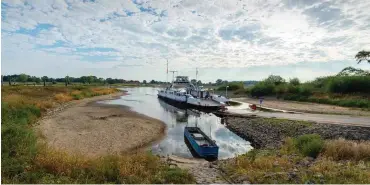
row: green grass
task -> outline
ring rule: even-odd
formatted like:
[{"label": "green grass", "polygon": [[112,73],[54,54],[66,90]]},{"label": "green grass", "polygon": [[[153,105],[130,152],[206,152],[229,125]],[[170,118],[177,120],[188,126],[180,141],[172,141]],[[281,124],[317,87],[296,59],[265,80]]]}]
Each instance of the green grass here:
[{"label": "green grass", "polygon": [[33,129],[33,126],[46,110],[62,103],[77,99],[117,92],[115,89],[82,86],[70,87],[57,87],[10,86],[2,88],[1,129],[2,134],[1,169],[2,183],[100,183],[177,183],[194,183],[194,178],[185,171],[178,168],[171,168],[163,162],[157,157],[151,154],[142,153],[130,155],[105,156],[96,159],[64,153],[37,143],[37,137]]},{"label": "green grass", "polygon": [[322,151],[324,144],[323,140],[321,139],[320,135],[316,134],[306,134],[308,135],[303,135],[294,140],[295,148],[297,148],[300,152],[302,154],[305,156],[316,158],[321,151]]}]

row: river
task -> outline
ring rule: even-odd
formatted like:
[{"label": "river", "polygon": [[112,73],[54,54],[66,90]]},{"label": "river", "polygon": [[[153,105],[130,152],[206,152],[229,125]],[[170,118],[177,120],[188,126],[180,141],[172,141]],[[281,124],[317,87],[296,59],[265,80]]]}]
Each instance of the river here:
[{"label": "river", "polygon": [[225,126],[220,118],[211,113],[207,113],[186,109],[182,109],[172,106],[157,98],[157,94],[158,88],[148,87],[124,88],[122,90],[128,91],[128,95],[120,97],[120,99],[105,101],[104,103],[110,104],[123,105],[130,107],[134,111],[161,120],[167,125],[166,133],[163,140],[151,147],[152,153],[162,155],[174,155],[187,158],[192,158],[193,156],[184,141],[184,129],[186,125],[193,126],[197,125],[198,127],[215,141],[219,147],[219,159],[231,158],[247,152],[252,149],[250,142],[246,141],[229,130]]}]

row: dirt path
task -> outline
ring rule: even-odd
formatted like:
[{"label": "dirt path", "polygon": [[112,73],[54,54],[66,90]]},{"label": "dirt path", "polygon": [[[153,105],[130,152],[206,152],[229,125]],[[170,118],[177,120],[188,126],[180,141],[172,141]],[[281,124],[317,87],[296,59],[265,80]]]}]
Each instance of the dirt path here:
[{"label": "dirt path", "polygon": [[[356,108],[351,108],[329,105],[321,104],[305,102],[287,101],[283,100],[269,99],[265,99],[263,102],[262,107],[267,107],[275,109],[279,109],[291,111],[304,112],[306,113],[333,114],[354,115],[359,116],[369,116],[370,118],[370,111],[364,111],[360,109]],[[234,101],[235,100],[248,103],[259,104],[259,100],[258,99],[246,98],[248,97],[244,98],[234,98]]]},{"label": "dirt path", "polygon": [[222,172],[219,170],[218,166],[214,164],[216,162],[209,162],[203,159],[187,159],[179,157],[173,156],[169,156],[165,159],[170,165],[174,165],[180,168],[188,170],[194,177],[196,181],[197,184],[230,184],[231,180],[224,176]]},{"label": "dirt path", "polygon": [[160,121],[132,111],[127,107],[94,103],[97,101],[111,99],[119,97],[122,93],[96,97],[73,102],[66,107],[55,110],[39,122],[39,124],[36,128],[47,143],[50,146],[70,152],[90,156],[95,156],[105,154],[128,152],[148,145],[162,137],[165,129],[165,124]]}]

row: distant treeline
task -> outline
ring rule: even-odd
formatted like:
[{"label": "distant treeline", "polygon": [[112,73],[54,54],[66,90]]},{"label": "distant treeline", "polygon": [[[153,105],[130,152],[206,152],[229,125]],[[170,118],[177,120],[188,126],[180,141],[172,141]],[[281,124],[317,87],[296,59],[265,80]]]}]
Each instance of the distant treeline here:
[{"label": "distant treeline", "polygon": [[[89,76],[73,77],[67,76],[63,78],[53,78],[46,76],[40,77],[32,76],[25,74],[15,74],[13,75],[3,75],[2,78],[2,82],[4,83],[8,82],[10,84],[14,84],[15,82],[24,83],[34,83],[38,84],[43,83],[54,83],[52,84],[60,83],[64,83],[68,84],[75,83],[90,84],[94,83],[109,84],[117,84],[121,83],[126,84],[138,84],[142,82],[135,80],[129,80],[113,78],[101,78],[94,76]],[[157,84],[166,83],[164,82],[152,80],[148,83],[155,84]],[[145,79],[142,83],[146,84],[147,82]]]}]

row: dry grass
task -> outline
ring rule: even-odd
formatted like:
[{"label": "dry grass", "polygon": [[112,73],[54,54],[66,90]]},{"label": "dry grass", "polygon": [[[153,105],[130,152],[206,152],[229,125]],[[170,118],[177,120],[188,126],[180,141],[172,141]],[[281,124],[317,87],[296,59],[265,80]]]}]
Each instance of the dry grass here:
[{"label": "dry grass", "polygon": [[60,103],[63,103],[68,102],[72,100],[73,100],[73,96],[72,98],[71,96],[67,94],[60,93],[55,95],[55,100]]},{"label": "dry grass", "polygon": [[302,180],[306,182],[311,181],[323,183],[334,184],[338,183],[345,184],[349,184],[356,183],[361,184],[366,183],[370,183],[370,163],[352,161],[342,162],[339,163],[330,159],[326,158],[322,158],[316,161],[312,166],[308,168],[306,173],[302,173]]},{"label": "dry grass", "polygon": [[37,145],[37,140],[36,135],[30,125],[34,124],[37,120],[46,110],[68,101],[117,92],[119,90],[107,88],[76,87],[58,87],[8,86],[2,88],[2,161],[1,165],[2,171],[2,183],[31,183],[50,184],[61,183],[65,184],[76,183],[171,183],[193,183],[194,179],[185,171],[175,168],[169,168],[166,164],[161,162],[158,157],[146,153],[142,154],[118,156],[107,156],[96,159],[86,157],[78,155],[69,155],[63,152],[53,150],[44,146]]},{"label": "dry grass", "polygon": [[362,160],[366,160],[370,161],[370,141],[365,141],[361,142],[357,141],[350,141],[343,139],[339,139],[337,140],[331,140],[326,142],[325,145],[325,149],[323,153],[323,155],[334,160],[355,160],[357,161]]},{"label": "dry grass", "polygon": [[127,155],[110,155],[97,158],[89,158],[79,155],[72,155],[59,151],[44,147],[35,158],[36,168],[42,169],[51,174],[69,177],[73,179],[75,183],[79,183],[86,182],[86,179],[89,179],[88,182],[101,183],[193,183],[194,181],[193,177],[189,175],[186,171],[181,171],[179,173],[172,176],[173,179],[167,177],[173,170],[168,167],[165,163],[161,162],[159,157],[146,153],[142,153]]},{"label": "dry grass", "polygon": [[303,156],[295,144],[295,140],[291,138],[287,138],[284,144],[278,152],[266,150],[253,150],[244,155],[239,156],[234,160],[229,161],[221,168],[233,179],[244,179],[252,183],[340,183],[370,183],[370,163],[369,158],[370,152],[369,150],[370,142],[361,142],[349,141],[341,139],[326,141],[324,148],[316,159]]}]

